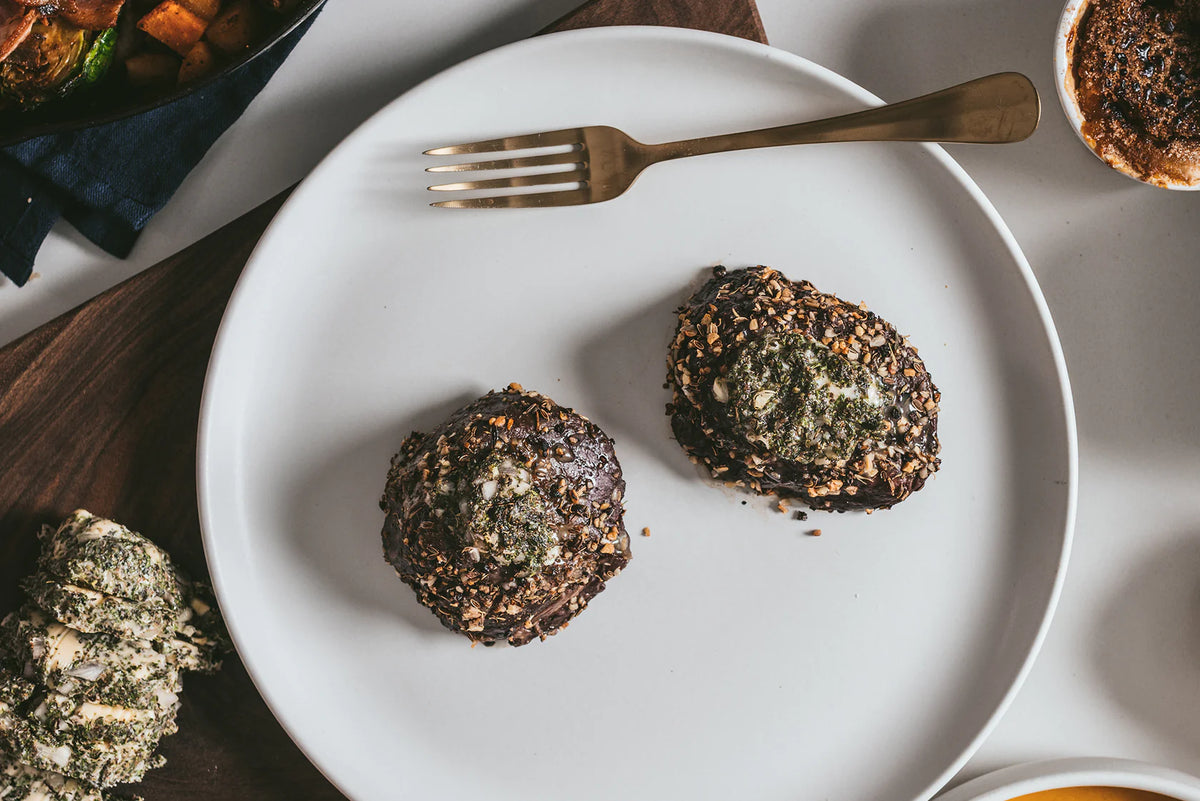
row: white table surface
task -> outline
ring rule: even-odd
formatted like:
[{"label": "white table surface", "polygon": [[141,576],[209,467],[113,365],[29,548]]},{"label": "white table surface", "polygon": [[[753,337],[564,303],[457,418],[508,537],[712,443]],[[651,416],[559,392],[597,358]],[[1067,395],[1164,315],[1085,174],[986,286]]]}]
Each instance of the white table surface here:
[{"label": "white table surface", "polygon": [[[1104,167],[1078,143],[1057,106],[1050,50],[1061,3],[1048,0],[758,0],[770,42],[840,72],[887,100],[897,100],[994,71],[1019,70],[1031,76],[1044,97],[1043,125],[1031,141],[1003,148],[950,148],[994,202],[1025,250],[1046,294],[1063,342],[1075,392],[1080,436],[1080,495],[1075,547],[1061,603],[1040,657],[1012,707],[958,780],[1015,762],[1080,754],[1137,758],[1200,774],[1200,433],[1194,412],[1200,394],[1200,317],[1192,307],[1200,292],[1200,195],[1145,188]],[[444,0],[434,5],[363,0],[334,0],[248,113],[219,141],[124,261],[109,258],[64,224],[56,228],[40,253],[35,278],[22,290],[0,282],[0,344],[6,343],[203,236],[303,177],[327,151],[376,109],[422,79],[471,55],[528,35],[572,8],[579,0]]]}]

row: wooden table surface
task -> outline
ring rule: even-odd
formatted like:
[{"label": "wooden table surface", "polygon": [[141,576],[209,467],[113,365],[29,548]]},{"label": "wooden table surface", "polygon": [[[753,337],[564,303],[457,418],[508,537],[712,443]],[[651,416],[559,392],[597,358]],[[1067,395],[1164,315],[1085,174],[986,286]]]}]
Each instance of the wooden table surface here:
[{"label": "wooden table surface", "polygon": [[[118,520],[164,545],[194,576],[206,576],[196,501],[195,451],[200,399],[211,347],[228,298],[255,244],[285,198],[281,195],[177,254],[0,350],[0,615],[16,608],[22,600],[16,582],[34,567],[36,529],[80,507]],[[187,677],[178,734],[163,741],[167,767],[151,773],[136,791],[148,801],[199,799],[285,801],[342,797],[302,755],[270,713],[234,655],[218,675]],[[593,0],[548,30],[627,24],[667,25],[711,30],[765,42],[754,0]]]}]

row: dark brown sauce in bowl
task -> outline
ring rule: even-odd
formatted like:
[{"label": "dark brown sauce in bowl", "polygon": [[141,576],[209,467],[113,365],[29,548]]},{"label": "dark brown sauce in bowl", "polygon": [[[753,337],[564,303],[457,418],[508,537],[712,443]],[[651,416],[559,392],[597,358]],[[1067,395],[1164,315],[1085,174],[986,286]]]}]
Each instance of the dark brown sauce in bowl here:
[{"label": "dark brown sauce in bowl", "polygon": [[1155,185],[1200,185],[1200,0],[1091,0],[1079,18],[1071,45],[1071,71],[1076,101],[1083,119],[1081,132],[1090,146],[1109,164],[1122,171]]}]

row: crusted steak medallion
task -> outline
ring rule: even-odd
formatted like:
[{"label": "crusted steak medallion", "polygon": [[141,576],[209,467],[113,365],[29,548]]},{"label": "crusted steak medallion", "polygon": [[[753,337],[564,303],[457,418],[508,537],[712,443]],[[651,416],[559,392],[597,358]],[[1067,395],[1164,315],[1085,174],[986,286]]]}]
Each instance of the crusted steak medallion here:
[{"label": "crusted steak medallion", "polygon": [[731,271],[717,266],[712,277],[678,312],[678,324],[668,357],[668,379],[675,391],[668,409],[676,438],[689,455],[717,479],[761,493],[799,499],[814,509],[843,511],[888,508],[920,489],[939,466],[936,425],[940,396],[915,349],[889,323],[868,310],[818,291],[809,282],[792,282],[774,269],[762,266]]},{"label": "crusted steak medallion", "polygon": [[385,555],[400,577],[447,627],[488,645],[503,639],[516,646],[554,634],[583,609],[628,562],[631,550],[623,521],[624,482],[611,440],[593,422],[545,397],[514,384],[502,392],[493,391],[461,409],[429,434],[412,433],[393,459],[381,505],[387,514],[382,535]]}]

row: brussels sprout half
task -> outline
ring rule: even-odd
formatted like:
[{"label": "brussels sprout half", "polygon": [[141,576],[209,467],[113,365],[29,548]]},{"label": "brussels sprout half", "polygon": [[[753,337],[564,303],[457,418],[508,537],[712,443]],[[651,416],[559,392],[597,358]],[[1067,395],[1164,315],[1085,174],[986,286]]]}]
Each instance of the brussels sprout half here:
[{"label": "brussels sprout half", "polygon": [[49,18],[37,22],[29,36],[0,66],[0,108],[11,107],[31,109],[50,99],[63,97],[80,87],[92,85],[102,78],[113,61],[117,36],[115,28],[99,32],[83,30],[57,18]]}]

